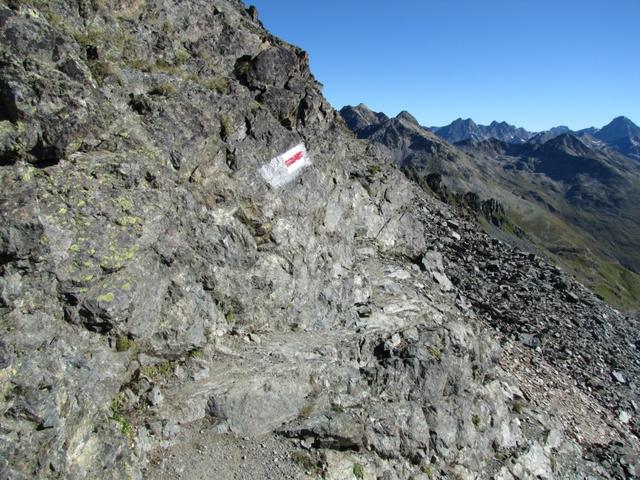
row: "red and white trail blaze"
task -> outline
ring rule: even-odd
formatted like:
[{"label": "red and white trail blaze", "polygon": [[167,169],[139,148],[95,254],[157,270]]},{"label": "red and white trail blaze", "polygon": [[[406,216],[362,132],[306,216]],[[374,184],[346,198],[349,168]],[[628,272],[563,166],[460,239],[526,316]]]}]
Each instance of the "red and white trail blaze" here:
[{"label": "red and white trail blaze", "polygon": [[311,163],[304,144],[301,143],[280,155],[274,158],[267,164],[263,165],[260,169],[261,176],[273,187],[278,187],[283,185],[294,179],[302,168]]}]

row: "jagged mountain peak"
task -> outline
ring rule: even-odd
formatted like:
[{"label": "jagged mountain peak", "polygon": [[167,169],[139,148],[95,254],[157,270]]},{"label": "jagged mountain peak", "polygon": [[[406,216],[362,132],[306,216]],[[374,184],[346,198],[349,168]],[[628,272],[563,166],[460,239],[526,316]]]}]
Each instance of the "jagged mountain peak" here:
[{"label": "jagged mountain peak", "polygon": [[356,106],[345,106],[340,110],[340,114],[349,128],[354,131],[358,130],[358,131],[378,125],[389,119],[384,113],[372,111],[366,104],[361,103]]},{"label": "jagged mountain peak", "polygon": [[584,128],[576,131],[575,133],[579,135],[583,135],[587,134],[588,135],[592,135],[592,136],[600,130],[599,128],[592,126],[590,127]]},{"label": "jagged mountain peak", "polygon": [[624,125],[631,126],[637,128],[638,128],[636,124],[630,119],[625,116],[621,115],[616,117],[607,125]]},{"label": "jagged mountain peak", "polygon": [[446,126],[438,128],[435,132],[437,135],[451,143],[454,143],[471,138],[479,139],[483,137],[476,123],[470,118],[465,119],[461,118],[458,118]]},{"label": "jagged mountain peak", "polygon": [[549,140],[546,144],[556,146],[566,146],[579,148],[580,146],[585,147],[584,143],[572,133],[568,132],[565,132],[560,134]]},{"label": "jagged mountain peak", "polygon": [[615,142],[615,141],[627,138],[640,137],[640,128],[635,123],[625,116],[618,116],[598,131],[595,136],[600,139],[609,142]]},{"label": "jagged mountain peak", "polygon": [[464,119],[461,117],[459,117],[452,122],[451,125],[463,125],[469,127],[473,127],[477,126],[473,119],[469,118]]},{"label": "jagged mountain peak", "polygon": [[558,135],[566,133],[571,132],[571,129],[567,126],[563,125],[559,125],[551,128],[548,131],[554,134]]},{"label": "jagged mountain peak", "polygon": [[592,157],[597,155],[596,151],[590,148],[580,139],[572,133],[562,133],[545,142],[541,148],[551,151],[553,150],[575,156],[583,156]]},{"label": "jagged mountain peak", "polygon": [[500,122],[494,120],[487,126],[478,124],[470,118],[465,119],[459,118],[446,126],[431,129],[438,135],[451,143],[456,143],[464,140],[471,139],[479,140],[491,138],[495,138],[510,143],[518,144],[523,143],[531,137],[531,133],[522,128],[516,127],[504,121]]},{"label": "jagged mountain peak", "polygon": [[419,125],[419,123],[415,117],[405,110],[402,110],[395,118],[399,120],[403,120],[412,124]]}]

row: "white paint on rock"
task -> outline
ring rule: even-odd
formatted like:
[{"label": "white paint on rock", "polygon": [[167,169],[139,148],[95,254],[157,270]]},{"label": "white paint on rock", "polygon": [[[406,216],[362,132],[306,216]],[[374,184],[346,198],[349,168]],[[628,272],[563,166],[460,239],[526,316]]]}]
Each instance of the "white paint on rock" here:
[{"label": "white paint on rock", "polygon": [[299,142],[299,144],[280,155],[274,158],[268,163],[264,165],[260,168],[260,173],[264,180],[270,185],[275,188],[282,186],[296,178],[299,173],[303,168],[311,163],[308,153],[304,144]]}]

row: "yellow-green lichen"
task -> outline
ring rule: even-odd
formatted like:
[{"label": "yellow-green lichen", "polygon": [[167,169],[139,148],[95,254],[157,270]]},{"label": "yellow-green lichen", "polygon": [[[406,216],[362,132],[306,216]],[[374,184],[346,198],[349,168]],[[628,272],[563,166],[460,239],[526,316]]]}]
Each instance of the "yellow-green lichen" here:
[{"label": "yellow-green lichen", "polygon": [[131,210],[133,207],[133,203],[130,198],[124,197],[118,197],[117,199],[116,197],[116,202],[121,209],[124,210]]},{"label": "yellow-green lichen", "polygon": [[96,298],[97,301],[102,302],[112,302],[115,298],[114,294],[112,292],[108,292],[108,293],[101,295]]},{"label": "yellow-green lichen", "polygon": [[309,402],[305,404],[302,408],[299,413],[299,417],[304,418],[308,418],[313,412],[315,408],[314,404]]},{"label": "yellow-green lichen", "polygon": [[21,180],[25,182],[26,182],[30,181],[33,177],[35,168],[31,166],[27,166],[29,167],[26,167],[22,174],[20,176]]},{"label": "yellow-green lichen", "polygon": [[169,82],[161,82],[153,88],[150,92],[153,95],[157,95],[161,96],[168,97],[174,94],[176,90],[174,86]]},{"label": "yellow-green lichen", "polygon": [[140,246],[136,245],[135,246],[129,249],[124,252],[123,257],[126,260],[131,260],[135,255],[139,249],[139,247]]},{"label": "yellow-green lichen", "polygon": [[24,16],[36,18],[40,18],[40,13],[36,10],[28,6],[21,6],[19,10],[19,13]]},{"label": "yellow-green lichen", "polygon": [[226,141],[234,132],[233,124],[232,120],[230,116],[226,114],[221,114],[219,118],[220,120],[220,134],[222,139]]},{"label": "yellow-green lichen", "polygon": [[215,91],[219,93],[228,93],[229,89],[229,82],[226,78],[222,77],[205,77],[195,74],[185,75],[184,79],[192,81],[207,89]]},{"label": "yellow-green lichen", "polygon": [[139,218],[135,216],[128,215],[124,215],[126,216],[121,217],[116,220],[116,223],[121,226],[130,226],[137,225],[139,222]]},{"label": "yellow-green lichen", "polygon": [[435,346],[429,346],[428,349],[430,353],[436,360],[440,361],[441,359],[442,354],[440,350]]},{"label": "yellow-green lichen", "polygon": [[425,474],[430,479],[434,478],[433,477],[433,470],[430,464],[423,463],[420,468],[421,472]]}]

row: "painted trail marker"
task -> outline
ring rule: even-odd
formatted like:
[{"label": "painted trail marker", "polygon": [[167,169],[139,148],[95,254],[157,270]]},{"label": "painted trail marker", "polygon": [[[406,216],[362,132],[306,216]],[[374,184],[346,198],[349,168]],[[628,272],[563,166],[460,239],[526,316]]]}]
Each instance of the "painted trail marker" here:
[{"label": "painted trail marker", "polygon": [[294,179],[302,168],[311,163],[309,156],[303,143],[300,143],[291,149],[280,155],[274,158],[268,163],[264,165],[260,168],[260,175],[273,187],[278,187],[283,185]]}]

